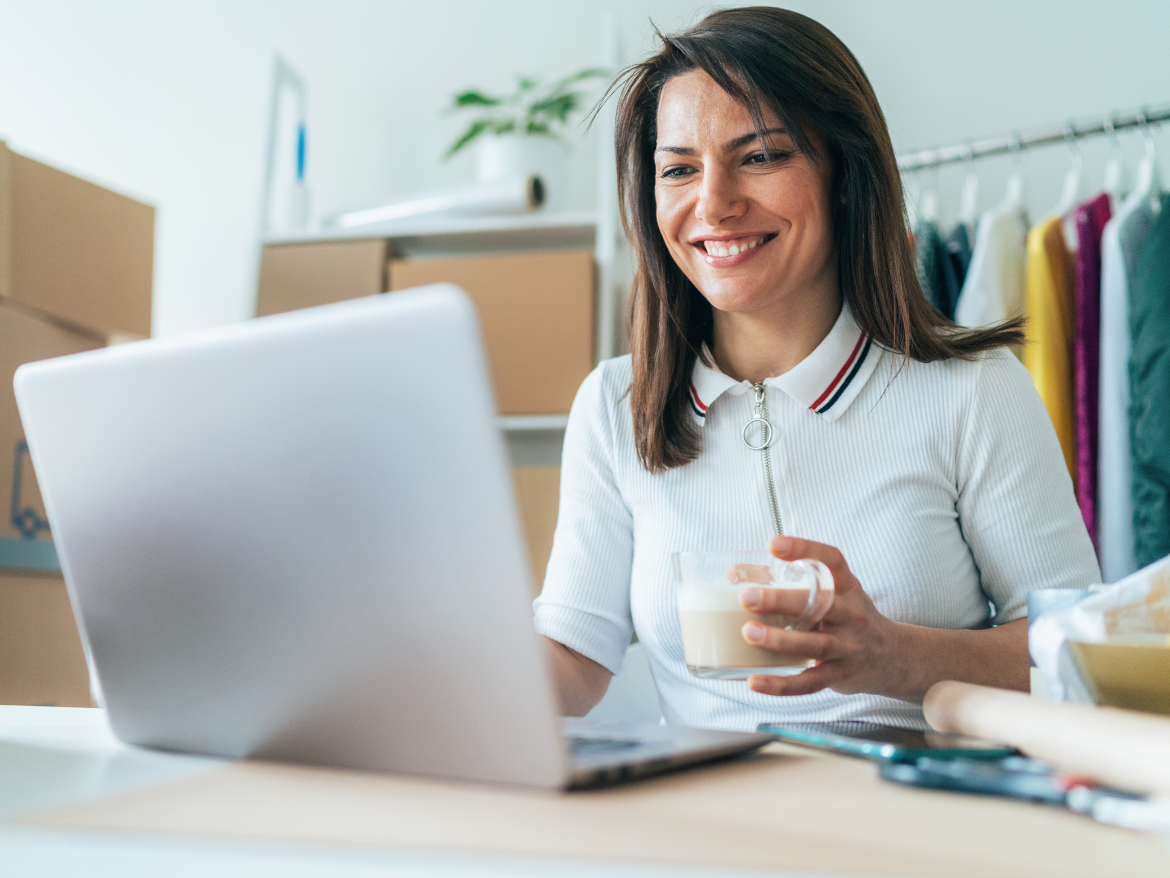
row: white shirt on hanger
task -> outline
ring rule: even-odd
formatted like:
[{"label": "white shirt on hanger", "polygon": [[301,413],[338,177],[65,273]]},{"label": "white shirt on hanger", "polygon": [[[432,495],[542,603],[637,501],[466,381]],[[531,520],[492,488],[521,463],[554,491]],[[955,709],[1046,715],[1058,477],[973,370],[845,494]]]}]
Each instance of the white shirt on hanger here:
[{"label": "white shirt on hanger", "polygon": [[765,382],[775,439],[767,453],[747,449],[740,433],[754,415],[752,386],[697,362],[690,388],[691,416],[702,433],[703,451],[692,463],[654,476],[636,458],[630,402],[631,362],[628,356],[602,362],[583,384],[573,405],[565,435],[559,517],[543,590],[534,605],[536,629],[617,673],[635,629],[650,662],[666,721],[696,726],[748,730],[763,721],[824,721],[859,719],[924,728],[921,707],[877,695],[843,695],[827,690],[808,696],[777,698],[751,692],[744,683],[694,678],[684,663],[671,563],[673,551],[763,549],[774,532],[761,454],[771,453],[784,532],[838,547],[880,612],[897,621],[939,628],[977,628],[1024,618],[1029,588],[1082,587],[1100,581],[1097,564],[1051,422],[1025,369],[1008,351],[927,364],[906,360],[871,343],[845,308],[826,339],[795,369]]},{"label": "white shirt on hanger", "polygon": [[970,263],[956,307],[955,322],[970,329],[1000,322],[1023,313],[1025,273],[1027,224],[1018,205],[1005,204],[988,211],[979,221]]},{"label": "white shirt on hanger", "polygon": [[1108,583],[1117,582],[1137,569],[1133,523],[1133,466],[1129,427],[1130,396],[1128,366],[1131,344],[1128,304],[1129,275],[1141,247],[1157,218],[1147,198],[1128,199],[1105,226],[1102,239],[1099,377],[1098,468],[1098,541],[1103,579]]}]

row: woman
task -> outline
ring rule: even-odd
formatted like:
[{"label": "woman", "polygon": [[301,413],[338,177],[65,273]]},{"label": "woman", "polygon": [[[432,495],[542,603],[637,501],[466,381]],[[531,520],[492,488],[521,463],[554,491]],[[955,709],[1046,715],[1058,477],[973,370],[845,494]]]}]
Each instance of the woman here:
[{"label": "woman", "polygon": [[[620,197],[637,259],[629,356],[604,362],[583,382],[565,436],[560,515],[544,588],[535,606],[537,630],[546,637],[564,713],[583,714],[601,699],[634,631],[648,654],[667,721],[700,726],[750,729],[763,720],[820,721],[860,719],[920,727],[925,689],[944,678],[1026,690],[1029,681],[1025,600],[1028,588],[1084,586],[1100,577],[1055,435],[1027,374],[1006,347],[1021,342],[1020,320],[975,331],[960,330],[929,305],[915,277],[894,153],[872,88],[851,52],[825,28],[804,16],[770,7],[717,11],[680,36],[664,37],[661,52],[628,71],[621,89],[617,134]],[[743,627],[746,641],[786,655],[816,660],[816,666],[794,677],[753,676],[747,683],[694,678],[685,667],[669,560],[674,551],[764,547],[781,559],[817,558],[829,566],[837,583],[833,606],[816,632],[796,633],[752,622]],[[747,447],[742,428],[761,413],[773,426],[774,440],[763,452]],[[769,612],[764,593],[748,588],[741,597],[747,609]]]}]

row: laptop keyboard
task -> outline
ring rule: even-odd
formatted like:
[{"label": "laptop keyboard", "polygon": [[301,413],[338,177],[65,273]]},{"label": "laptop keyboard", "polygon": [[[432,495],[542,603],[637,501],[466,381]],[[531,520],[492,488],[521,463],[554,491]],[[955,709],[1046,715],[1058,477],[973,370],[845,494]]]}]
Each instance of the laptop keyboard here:
[{"label": "laptop keyboard", "polygon": [[574,756],[582,756],[626,750],[639,746],[641,742],[636,740],[601,738],[570,736],[571,749]]}]

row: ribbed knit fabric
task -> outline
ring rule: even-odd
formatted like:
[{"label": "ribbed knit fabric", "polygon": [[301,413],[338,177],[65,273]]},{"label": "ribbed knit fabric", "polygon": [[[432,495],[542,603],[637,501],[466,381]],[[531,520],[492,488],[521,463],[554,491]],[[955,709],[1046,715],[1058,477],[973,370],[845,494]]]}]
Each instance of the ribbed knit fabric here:
[{"label": "ribbed knit fabric", "polygon": [[[816,413],[802,396],[812,365],[831,378],[835,359],[857,333],[845,311],[833,333],[794,371],[768,381],[768,406],[776,437],[771,450],[784,532],[837,546],[880,612],[894,620],[941,628],[979,628],[1025,617],[1028,588],[1083,587],[1101,579],[1052,424],[1026,372],[1007,350],[969,362],[910,363],[873,345],[861,370],[851,366],[852,384],[825,415]],[[740,433],[754,411],[750,388],[699,364],[695,385],[724,389],[695,410],[705,447],[696,461],[660,475],[648,474],[636,457],[629,398],[630,358],[604,361],[583,383],[572,409],[564,444],[560,514],[543,592],[534,605],[537,630],[617,672],[634,630],[646,649],[667,721],[702,727],[752,730],[759,722],[861,719],[922,728],[920,707],[881,696],[822,693],[781,699],[750,692],[743,682],[694,678],[685,667],[670,559],[674,551],[763,548],[773,533],[760,453],[746,448]]]}]

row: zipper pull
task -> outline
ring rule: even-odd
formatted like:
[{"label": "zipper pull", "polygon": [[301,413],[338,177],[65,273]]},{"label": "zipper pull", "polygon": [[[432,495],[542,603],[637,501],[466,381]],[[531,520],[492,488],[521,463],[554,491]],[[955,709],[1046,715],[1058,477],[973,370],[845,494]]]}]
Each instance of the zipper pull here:
[{"label": "zipper pull", "polygon": [[[755,409],[756,415],[745,426],[742,432],[742,439],[750,450],[761,451],[769,448],[772,440],[773,430],[767,415],[766,387],[762,382],[753,385],[756,399]],[[754,424],[761,424],[763,432],[763,439],[762,444],[753,444],[748,437],[748,432]]]}]

